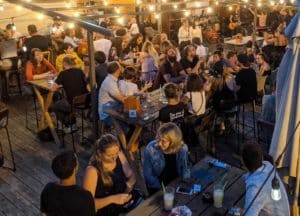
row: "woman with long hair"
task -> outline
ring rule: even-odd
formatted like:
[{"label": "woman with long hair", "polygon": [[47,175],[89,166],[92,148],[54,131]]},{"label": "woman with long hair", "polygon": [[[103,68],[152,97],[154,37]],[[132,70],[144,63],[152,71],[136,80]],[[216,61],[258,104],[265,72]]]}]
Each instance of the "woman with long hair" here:
[{"label": "woman with long hair", "polygon": [[89,165],[86,169],[83,182],[83,186],[86,190],[90,191],[94,198],[97,215],[113,216],[125,211],[124,205],[130,201],[132,197],[131,193],[136,181],[135,176],[125,156],[120,149],[118,138],[110,134],[104,134],[96,143],[96,150],[90,161]]},{"label": "woman with long hair", "polygon": [[47,78],[50,74],[54,74],[58,72],[57,71],[55,67],[48,61],[45,59],[41,50],[37,48],[33,48],[31,51],[30,59],[26,64],[25,72],[27,81],[34,80],[43,79]]},{"label": "woman with long hair", "polygon": [[144,152],[144,162],[143,167],[145,180],[150,193],[153,193],[158,190],[161,186],[161,181],[166,185],[179,176],[183,177],[189,167],[188,156],[188,147],[184,142],[182,138],[182,133],[180,129],[176,124],[170,122],[161,125],[158,129],[156,139],[150,142],[147,146]]},{"label": "woman with long hair", "polygon": [[141,80],[146,82],[154,80],[157,70],[158,72],[159,64],[159,56],[153,45],[150,41],[146,41],[143,45],[142,50],[142,52],[140,56],[141,68],[141,74],[142,72]]}]

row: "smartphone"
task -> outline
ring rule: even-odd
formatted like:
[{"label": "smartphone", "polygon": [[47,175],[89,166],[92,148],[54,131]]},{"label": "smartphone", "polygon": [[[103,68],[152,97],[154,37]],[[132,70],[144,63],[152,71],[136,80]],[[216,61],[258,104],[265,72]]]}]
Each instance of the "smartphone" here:
[{"label": "smartphone", "polygon": [[193,193],[193,189],[192,188],[178,187],[177,186],[176,193],[177,193],[189,195],[192,195]]}]

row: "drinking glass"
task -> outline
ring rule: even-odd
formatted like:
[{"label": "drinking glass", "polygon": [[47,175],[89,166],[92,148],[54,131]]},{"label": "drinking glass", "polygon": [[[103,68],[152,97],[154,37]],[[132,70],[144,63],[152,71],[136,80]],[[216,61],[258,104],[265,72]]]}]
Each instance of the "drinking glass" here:
[{"label": "drinking glass", "polygon": [[172,210],[174,202],[174,198],[175,190],[173,187],[167,186],[165,187],[164,196],[164,208],[167,212],[168,211]]},{"label": "drinking glass", "polygon": [[222,206],[224,195],[224,188],[222,184],[215,184],[214,187],[213,196],[214,202],[214,206],[217,208],[222,208]]}]

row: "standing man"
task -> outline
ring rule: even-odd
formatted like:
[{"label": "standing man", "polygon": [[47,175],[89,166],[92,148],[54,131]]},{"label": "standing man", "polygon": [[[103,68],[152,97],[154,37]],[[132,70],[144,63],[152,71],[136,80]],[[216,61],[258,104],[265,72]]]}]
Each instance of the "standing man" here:
[{"label": "standing man", "polygon": [[47,184],[43,190],[41,194],[41,207],[42,216],[50,216],[54,215],[65,216],[95,216],[95,209],[94,200],[90,192],[85,190],[76,184],[76,176],[78,169],[78,160],[75,154],[71,151],[67,151],[62,153],[55,157],[52,163],[52,169],[55,175],[59,178],[59,182],[52,182]]}]

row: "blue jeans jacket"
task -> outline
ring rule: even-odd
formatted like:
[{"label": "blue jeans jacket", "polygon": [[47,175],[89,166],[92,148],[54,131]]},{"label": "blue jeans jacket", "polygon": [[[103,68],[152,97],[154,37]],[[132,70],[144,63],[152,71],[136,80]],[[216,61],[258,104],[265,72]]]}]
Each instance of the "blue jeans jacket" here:
[{"label": "blue jeans jacket", "polygon": [[[161,184],[159,178],[165,166],[165,159],[162,151],[157,145],[157,144],[156,140],[152,140],[147,146],[144,152],[144,161],[143,166],[144,176],[147,186],[151,188],[160,188]],[[182,177],[182,172],[189,166],[188,159],[188,149],[187,145],[185,145],[177,152],[176,157],[176,164],[177,174]]]}]

